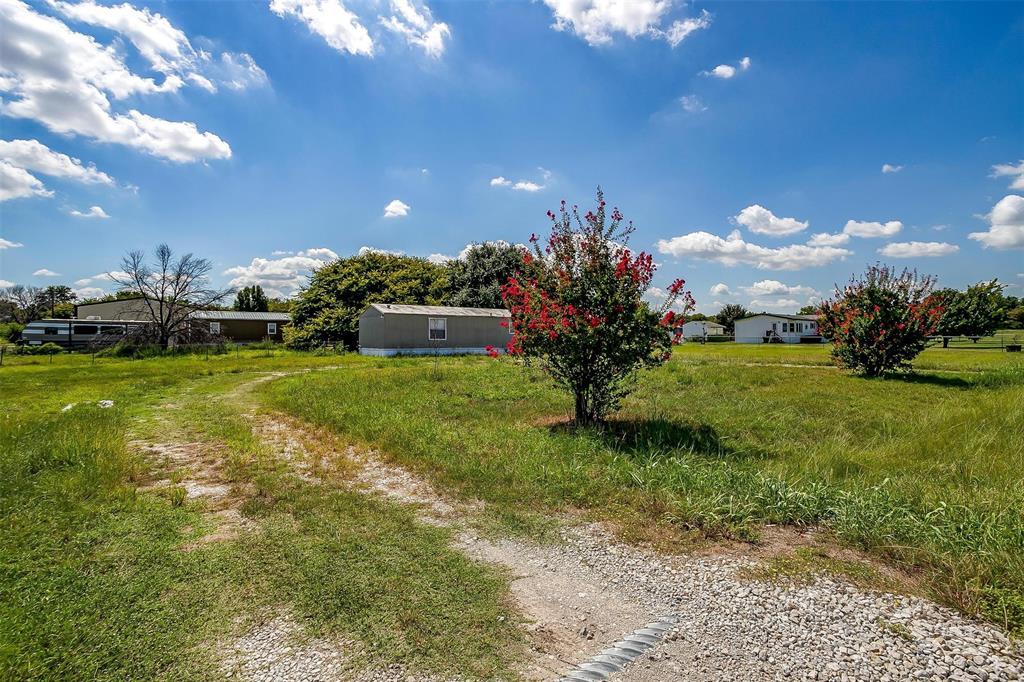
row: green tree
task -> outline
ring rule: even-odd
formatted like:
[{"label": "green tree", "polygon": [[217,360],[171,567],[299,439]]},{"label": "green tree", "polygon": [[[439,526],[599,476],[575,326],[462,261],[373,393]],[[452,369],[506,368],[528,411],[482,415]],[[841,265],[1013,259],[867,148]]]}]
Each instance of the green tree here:
[{"label": "green tree", "polygon": [[799,309],[797,315],[817,315],[819,311],[819,306],[815,305],[805,305]]},{"label": "green tree", "polygon": [[741,305],[737,304],[726,304],[715,317],[715,320],[724,327],[726,335],[733,335],[735,332],[735,321],[741,319],[750,315],[751,313]]},{"label": "green tree", "polygon": [[66,285],[52,285],[46,287],[39,291],[39,307],[49,312],[50,317],[57,318],[68,318],[72,316],[73,312],[73,304],[77,297],[71,288]]},{"label": "green tree", "polygon": [[600,422],[631,389],[639,370],[660,365],[670,357],[674,328],[682,318],[670,310],[678,303],[685,313],[694,305],[691,295],[681,290],[684,282],[679,278],[668,289],[668,295],[658,311],[652,311],[643,298],[651,283],[655,269],[651,255],[641,252],[633,255],[626,246],[634,226],[626,224],[617,208],[607,216],[601,189],[597,189],[597,208],[581,217],[575,207],[570,212],[563,201],[560,215],[548,212],[554,227],[543,251],[533,236],[533,253],[524,254],[518,275],[511,278],[503,289],[503,298],[510,311],[513,336],[506,349],[510,354],[538,362],[556,383],[574,396],[574,422],[583,426]]},{"label": "green tree", "polygon": [[373,252],[337,260],[316,270],[307,286],[297,295],[292,310],[292,324],[286,328],[286,339],[289,345],[299,348],[310,348],[329,343],[341,343],[355,349],[358,338],[358,318],[370,303],[441,304],[447,293],[446,269],[423,259]]},{"label": "green tree", "polygon": [[269,309],[269,301],[261,286],[257,284],[248,287],[244,287],[238,291],[232,308],[239,311],[260,312],[267,312]]},{"label": "green tree", "polygon": [[986,282],[980,282],[962,291],[951,289],[940,290],[934,294],[942,303],[944,310],[941,320],[935,333],[943,336],[943,346],[947,348],[950,337],[961,336],[969,336],[974,337],[987,336],[998,330],[1005,320],[1002,291],[1004,287],[996,279]]},{"label": "green tree", "polygon": [[465,257],[451,261],[447,265],[450,291],[446,299],[447,305],[468,307],[499,308],[503,306],[501,292],[501,288],[515,273],[522,265],[523,248],[502,242],[486,242],[469,246]]}]

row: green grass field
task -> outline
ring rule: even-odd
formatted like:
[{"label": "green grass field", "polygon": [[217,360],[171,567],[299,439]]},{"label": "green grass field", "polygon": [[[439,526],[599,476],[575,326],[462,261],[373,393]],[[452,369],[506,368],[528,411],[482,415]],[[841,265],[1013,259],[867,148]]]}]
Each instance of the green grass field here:
[{"label": "green grass field", "polygon": [[919,358],[917,376],[869,381],[829,367],[826,348],[813,346],[692,345],[681,347],[667,366],[645,376],[606,430],[574,433],[563,426],[571,404],[541,376],[505,361],[408,359],[371,361],[348,371],[280,381],[268,388],[273,405],[374,447],[447,489],[489,501],[510,523],[529,527],[548,513],[582,510],[586,516],[616,521],[625,535],[650,539],[708,537],[755,538],[760,523],[821,524],[843,542],[868,550],[891,563],[919,575],[933,595],[966,611],[982,614],[1018,629],[1024,626],[1024,371],[1018,356],[994,351],[928,350]]},{"label": "green grass field", "polygon": [[[310,630],[362,642],[365,660],[481,679],[497,678],[519,655],[522,644],[503,575],[472,562],[451,548],[449,531],[417,524],[409,510],[348,491],[341,482],[312,486],[274,466],[240,414],[258,403],[331,429],[346,440],[375,448],[456,496],[483,499],[497,531],[540,534],[553,523],[579,517],[609,520],[628,538],[677,548],[722,537],[755,539],[762,523],[813,524],[918,576],[927,590],[946,602],[1024,633],[1024,366],[1020,357],[995,350],[929,349],[918,359],[919,374],[901,379],[865,380],[832,368],[823,346],[681,346],[669,364],[647,374],[605,431],[574,432],[563,425],[571,403],[534,370],[486,358],[382,359],[260,351],[131,361],[87,356],[19,357],[0,368],[0,679],[216,679],[213,642],[236,633],[262,611],[286,607]],[[183,546],[209,530],[200,505],[136,488],[156,475],[129,440],[137,438],[204,442],[229,452],[229,477],[245,499],[242,509],[255,528],[232,540],[183,551]],[[333,368],[279,378],[240,394],[239,387],[265,372]],[[115,400],[114,409],[95,407],[101,399]]]},{"label": "green grass field", "polygon": [[[0,378],[0,679],[190,680],[223,679],[216,667],[215,641],[241,633],[256,617],[286,608],[312,633],[358,641],[354,665],[403,663],[411,669],[451,673],[475,679],[504,679],[519,650],[521,637],[507,603],[505,576],[472,562],[452,548],[448,531],[417,524],[410,510],[327,483],[313,486],[272,465],[239,413],[247,406],[231,390],[263,373],[342,363],[342,358],[256,351],[227,356],[92,362],[77,356],[58,356],[50,363],[3,368]],[[244,497],[241,510],[256,528],[231,541],[182,548],[211,530],[201,504],[135,489],[152,478],[151,465],[127,441],[139,437],[160,441],[206,442],[226,449],[231,466],[226,474]],[[114,408],[100,409],[95,402],[114,399]]]}]

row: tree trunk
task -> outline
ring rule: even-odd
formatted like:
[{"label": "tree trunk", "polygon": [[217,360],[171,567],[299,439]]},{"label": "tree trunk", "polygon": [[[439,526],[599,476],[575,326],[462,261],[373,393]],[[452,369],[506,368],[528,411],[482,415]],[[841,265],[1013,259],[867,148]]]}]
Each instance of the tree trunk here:
[{"label": "tree trunk", "polygon": [[942,342],[943,340],[943,348],[948,348],[949,340],[950,342],[950,337],[943,337]]}]

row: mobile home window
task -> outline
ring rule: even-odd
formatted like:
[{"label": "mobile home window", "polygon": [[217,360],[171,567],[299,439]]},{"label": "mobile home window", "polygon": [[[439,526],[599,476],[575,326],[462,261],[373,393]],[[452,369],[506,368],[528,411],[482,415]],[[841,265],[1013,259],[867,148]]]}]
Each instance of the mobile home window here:
[{"label": "mobile home window", "polygon": [[446,340],[446,318],[428,318],[428,340],[435,341],[442,341]]},{"label": "mobile home window", "polygon": [[74,334],[85,335],[94,335],[98,333],[98,327],[95,325],[75,325],[73,331]]},{"label": "mobile home window", "polygon": [[277,334],[277,322],[268,322],[267,325],[267,334],[272,336]]},{"label": "mobile home window", "polygon": [[210,334],[221,334],[221,326],[219,322],[210,322]]},{"label": "mobile home window", "polygon": [[797,323],[797,330],[800,334],[801,333],[804,331],[804,327],[803,323]]}]

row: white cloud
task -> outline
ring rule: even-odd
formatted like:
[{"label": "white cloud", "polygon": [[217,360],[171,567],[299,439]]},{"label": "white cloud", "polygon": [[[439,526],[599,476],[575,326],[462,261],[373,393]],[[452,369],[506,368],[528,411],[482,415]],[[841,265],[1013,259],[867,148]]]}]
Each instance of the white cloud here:
[{"label": "white cloud", "polygon": [[749,304],[750,309],[763,309],[790,310],[795,311],[802,306],[797,300],[784,298],[782,299],[752,299]]},{"label": "white cloud", "polygon": [[61,276],[61,274],[46,268],[42,268],[37,270],[32,273],[33,276],[48,277],[57,277]]},{"label": "white cloud", "polygon": [[896,165],[885,163],[880,170],[884,174],[888,174],[900,172],[905,167],[902,165]]},{"label": "white cloud", "polygon": [[366,56],[372,56],[374,51],[374,43],[367,30],[357,15],[347,9],[341,0],[270,0],[270,10],[279,16],[291,15],[305,23],[309,30],[323,38],[329,46],[340,52]]},{"label": "white cloud", "polygon": [[308,276],[316,269],[339,257],[334,251],[322,247],[300,251],[293,255],[275,259],[253,258],[249,265],[228,268],[223,274],[232,277],[228,285],[236,288],[259,284],[270,297],[287,298],[308,282]]},{"label": "white cloud", "polygon": [[878,253],[887,257],[898,258],[939,257],[953,254],[959,251],[958,246],[944,242],[928,242],[912,241],[910,242],[896,242],[888,244],[878,250]]},{"label": "white cloud", "polygon": [[985,248],[1005,249],[1024,248],[1024,197],[1017,195],[1007,195],[997,203],[986,217],[991,225],[986,232],[976,232],[968,234],[968,238],[981,242]]},{"label": "white cloud", "polygon": [[15,286],[14,282],[8,280],[0,279],[0,288],[6,288]]},{"label": "white cloud", "polygon": [[407,216],[410,210],[410,206],[397,199],[394,199],[385,207],[383,217],[390,218],[402,217]]},{"label": "white cloud", "polygon": [[101,282],[108,283],[112,283],[119,280],[123,281],[131,278],[129,274],[123,271],[115,271],[107,273],[101,273],[88,277],[77,280],[73,284],[77,287],[85,287],[88,285]]},{"label": "white cloud", "polygon": [[223,52],[219,61],[207,60],[204,65],[204,72],[211,78],[195,73],[189,74],[189,78],[199,86],[210,92],[216,92],[216,86],[213,81],[232,90],[241,91],[251,88],[263,87],[269,83],[269,78],[263,69],[257,65],[250,54]]},{"label": "white cloud", "polygon": [[703,102],[698,96],[690,94],[692,95],[685,95],[679,98],[679,102],[684,111],[691,113],[697,113],[706,111],[708,107]]},{"label": "white cloud", "polygon": [[[645,293],[644,297],[656,307],[663,305],[670,295],[668,291],[659,287],[651,286]],[[677,298],[671,307],[672,310],[679,312],[685,312],[685,305],[683,300]]]},{"label": "white cloud", "polygon": [[730,288],[724,283],[717,283],[711,287],[709,291],[712,295],[717,296],[728,296],[732,294]]},{"label": "white cloud", "polygon": [[46,189],[40,180],[25,170],[0,159],[0,201],[4,201],[34,196],[53,197],[53,192]]},{"label": "white cloud", "polygon": [[852,236],[864,238],[885,237],[890,237],[901,231],[903,226],[902,222],[898,221],[889,221],[885,223],[849,220],[844,227],[843,233]]},{"label": "white cloud", "polygon": [[367,246],[361,246],[357,252],[357,256],[361,257],[370,254],[377,254],[397,256],[403,256],[405,255],[403,251],[393,250],[388,250]]},{"label": "white cloud", "polygon": [[106,295],[107,293],[104,289],[97,287],[80,287],[72,289],[80,301],[95,298],[100,298]]},{"label": "white cloud", "polygon": [[155,93],[176,92],[185,83],[178,74],[164,74],[162,84],[129,71],[115,46],[103,46],[90,36],[73,31],[59,19],[40,14],[19,0],[0,0],[0,18],[7,34],[17,36],[18,40],[6,40],[0,56],[0,91],[8,94],[0,104],[2,115],[37,121],[55,133],[80,135],[104,142],[124,145],[177,162],[227,158],[231,156],[230,145],[213,133],[199,131],[195,123],[169,121],[153,117],[132,108],[123,113],[112,110],[111,98],[118,101]]},{"label": "white cloud", "polygon": [[94,206],[89,207],[88,211],[82,212],[75,209],[70,211],[69,215],[80,218],[89,219],[108,219],[111,217],[99,206]]},{"label": "white cloud", "polygon": [[677,20],[672,23],[667,30],[661,34],[670,45],[674,48],[696,31],[707,28],[711,25],[711,14],[706,10],[702,10],[700,16]]},{"label": "white cloud", "polygon": [[114,185],[114,180],[108,175],[98,170],[92,165],[84,166],[80,160],[52,150],[37,140],[0,140],[0,159],[20,168],[55,177],[65,178],[88,184],[99,184]]},{"label": "white cloud", "polygon": [[427,256],[426,260],[434,264],[439,265],[443,265],[451,261],[453,259],[451,257],[443,254],[438,253],[434,253]]},{"label": "white cloud", "polygon": [[745,208],[733,219],[737,223],[744,226],[752,232],[759,234],[763,234],[775,236],[784,236],[805,230],[809,225],[809,221],[799,221],[793,218],[781,218],[774,215],[770,210],[755,204]]},{"label": "white cloud", "polygon": [[766,280],[756,282],[749,286],[740,288],[748,295],[755,297],[790,296],[805,296],[820,295],[820,292],[808,286],[798,285],[791,286],[776,280]]},{"label": "white cloud", "polygon": [[716,262],[729,266],[745,264],[768,270],[793,270],[826,265],[836,260],[841,260],[853,253],[849,250],[832,247],[816,247],[804,245],[793,245],[776,248],[769,248],[745,242],[737,229],[726,238],[700,231],[664,240],[658,240],[657,247],[659,252],[679,258],[688,257]]},{"label": "white cloud", "polygon": [[1024,190],[1024,160],[1021,160],[1017,165],[1009,164],[997,164],[992,167],[992,177],[999,177],[1008,176],[1013,178],[1009,188],[1017,190]]},{"label": "white cloud", "polygon": [[509,187],[516,191],[524,191],[532,193],[545,189],[546,184],[553,174],[550,171],[542,167],[537,167],[543,177],[540,183],[528,180],[511,181],[503,176],[492,177],[489,183],[491,187]]},{"label": "white cloud", "polygon": [[391,0],[391,6],[392,16],[385,18],[381,17],[381,24],[387,29],[404,37],[409,44],[422,48],[427,55],[434,58],[438,58],[442,56],[445,50],[445,40],[451,37],[450,27],[444,22],[434,22],[430,8],[422,4],[417,7],[411,0]]},{"label": "white cloud", "polygon": [[23,247],[22,243],[11,241],[0,237],[0,250],[18,248]]},{"label": "white cloud", "polygon": [[701,72],[701,75],[723,79],[731,79],[740,72],[748,70],[751,64],[750,57],[744,57],[734,66],[726,64],[721,64],[707,71]]},{"label": "white cloud", "polygon": [[834,234],[828,233],[816,233],[809,238],[807,244],[811,246],[840,246],[848,243],[850,239],[850,235],[843,233],[838,233]]},{"label": "white cloud", "polygon": [[667,29],[661,29],[661,23],[673,6],[672,0],[543,0],[552,11],[555,18],[553,28],[560,31],[572,31],[593,47],[612,43],[614,34],[620,33],[632,39],[645,35],[652,38],[665,39],[673,48],[697,30],[707,28],[711,22],[710,14],[704,10],[699,17],[674,21]]}]

